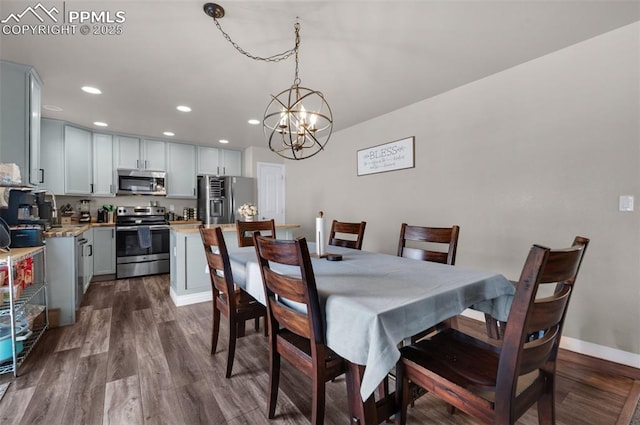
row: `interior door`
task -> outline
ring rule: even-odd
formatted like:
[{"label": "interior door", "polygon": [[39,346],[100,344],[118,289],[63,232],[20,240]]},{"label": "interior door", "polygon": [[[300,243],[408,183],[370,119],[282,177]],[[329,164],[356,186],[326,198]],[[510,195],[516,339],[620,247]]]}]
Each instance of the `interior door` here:
[{"label": "interior door", "polygon": [[260,220],[269,219],[274,219],[276,223],[285,223],[285,168],[284,164],[267,163],[257,162],[258,208]]}]

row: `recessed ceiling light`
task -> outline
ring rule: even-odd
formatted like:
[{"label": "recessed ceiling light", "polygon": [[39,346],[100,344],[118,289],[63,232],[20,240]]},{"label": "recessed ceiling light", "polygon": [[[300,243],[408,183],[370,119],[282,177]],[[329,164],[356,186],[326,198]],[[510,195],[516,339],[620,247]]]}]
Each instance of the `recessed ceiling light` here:
[{"label": "recessed ceiling light", "polygon": [[178,105],[176,109],[182,112],[190,112],[193,110],[189,107],[184,105]]},{"label": "recessed ceiling light", "polygon": [[168,131],[166,131],[162,133],[166,136],[175,136],[175,133]]},{"label": "recessed ceiling light", "polygon": [[101,127],[107,127],[108,125],[107,123],[103,122],[96,121],[96,122],[92,123],[95,125]]},{"label": "recessed ceiling light", "polygon": [[248,123],[252,125],[256,125],[260,124],[260,120],[255,119],[252,119],[248,120]]},{"label": "recessed ceiling light", "polygon": [[219,143],[224,144],[228,144],[229,142],[229,141],[225,139],[221,139],[220,141],[219,139]]},{"label": "recessed ceiling light", "polygon": [[100,94],[102,93],[100,89],[94,87],[88,86],[84,86],[81,88],[84,92],[92,94]]},{"label": "recessed ceiling light", "polygon": [[42,105],[43,109],[46,109],[50,111],[58,112],[63,111],[63,108],[60,107],[55,105]]}]

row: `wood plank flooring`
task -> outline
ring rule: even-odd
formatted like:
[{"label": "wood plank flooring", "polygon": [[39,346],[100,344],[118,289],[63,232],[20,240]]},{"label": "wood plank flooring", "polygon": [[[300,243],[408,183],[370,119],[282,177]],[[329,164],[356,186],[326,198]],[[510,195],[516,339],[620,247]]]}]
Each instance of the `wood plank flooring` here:
[{"label": "wood plank flooring", "polygon": [[[19,372],[18,379],[9,374],[0,376],[0,382],[13,381],[0,404],[0,423],[61,425],[78,424],[190,424],[240,425],[247,424],[308,424],[311,413],[311,382],[284,361],[276,418],[270,422],[266,417],[266,395],[268,380],[267,339],[247,325],[248,335],[238,341],[232,379],[224,379],[228,330],[223,319],[217,354],[210,356],[211,302],[176,308],[170,299],[168,275],[141,278],[92,283],[84,297],[76,324],[47,331]],[[557,401],[557,424],[562,425],[627,425],[640,394],[640,370],[562,351],[558,366]],[[478,423],[464,414],[448,415],[444,403],[426,394],[411,409],[408,423],[457,425]],[[348,424],[345,381],[343,377],[327,385],[326,424]],[[483,323],[460,317],[458,326],[477,335],[483,335]],[[535,406],[517,423],[523,425],[538,424]]]}]

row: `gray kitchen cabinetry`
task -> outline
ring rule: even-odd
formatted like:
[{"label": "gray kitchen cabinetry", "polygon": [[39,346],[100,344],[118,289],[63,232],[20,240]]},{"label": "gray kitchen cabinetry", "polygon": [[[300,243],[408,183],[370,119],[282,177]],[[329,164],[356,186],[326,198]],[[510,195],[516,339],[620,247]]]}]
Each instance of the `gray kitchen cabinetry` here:
[{"label": "gray kitchen cabinetry", "polygon": [[65,180],[65,193],[75,195],[88,195],[92,193],[93,185],[93,174],[92,132],[68,125],[64,125],[64,158]]},{"label": "gray kitchen cabinetry", "polygon": [[90,228],[84,232],[83,232],[82,236],[86,241],[83,246],[83,250],[82,254],[83,260],[83,273],[82,277],[83,285],[83,293],[86,292],[93,277],[94,271],[94,250],[93,229]]},{"label": "gray kitchen cabinetry", "polygon": [[0,98],[0,156],[3,163],[16,163],[20,169],[22,182],[36,185],[42,182],[42,171],[40,163],[41,101],[42,83],[37,73],[33,67],[13,63],[5,61],[0,61],[0,87],[2,87],[2,94]]},{"label": "gray kitchen cabinetry", "polygon": [[43,170],[42,175],[43,182],[38,186],[41,188],[46,189],[57,195],[63,195],[65,192],[64,151],[64,124],[62,121],[43,118],[41,124],[41,166]]},{"label": "gray kitchen cabinetry", "polygon": [[[206,292],[211,290],[210,281],[206,259],[204,252],[201,238],[199,233],[183,233],[172,231],[170,234],[170,246],[173,250],[170,260],[170,276],[172,295],[174,297],[182,297]],[[229,240],[226,236],[224,240]]]},{"label": "gray kitchen cabinetry", "polygon": [[59,320],[59,325],[66,325],[76,323],[76,310],[82,298],[82,289],[83,279],[81,274],[84,263],[81,255],[84,247],[81,236],[66,236],[46,238],[46,261],[47,279],[49,283],[49,307],[60,309]]},{"label": "gray kitchen cabinetry", "polygon": [[119,169],[142,169],[166,171],[166,142],[157,140],[143,139],[125,136],[116,136],[114,148],[114,168]]},{"label": "gray kitchen cabinetry", "polygon": [[167,197],[180,198],[187,198],[194,199],[196,196],[196,148],[194,145],[175,143],[167,143]]},{"label": "gray kitchen cabinetry", "polygon": [[198,146],[197,173],[200,174],[226,175],[231,176],[242,176],[242,153],[239,151],[220,149],[214,147]]},{"label": "gray kitchen cabinetry", "polygon": [[116,265],[115,226],[110,226],[108,227],[93,227],[93,274],[96,276],[116,273]]},{"label": "gray kitchen cabinetry", "polygon": [[93,187],[92,195],[97,196],[115,196],[114,172],[113,167],[113,136],[109,134],[93,133]]}]

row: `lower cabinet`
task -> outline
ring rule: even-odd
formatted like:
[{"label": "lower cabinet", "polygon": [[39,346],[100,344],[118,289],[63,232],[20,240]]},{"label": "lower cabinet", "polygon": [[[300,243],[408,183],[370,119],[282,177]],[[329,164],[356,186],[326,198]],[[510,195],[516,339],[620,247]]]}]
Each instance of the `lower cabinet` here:
[{"label": "lower cabinet", "polygon": [[115,227],[112,226],[108,227],[93,227],[93,274],[96,276],[116,273],[116,262]]},{"label": "lower cabinet", "polygon": [[[177,227],[173,228],[170,234],[170,279],[171,285],[170,294],[174,304],[178,306],[207,301],[212,299],[211,286],[208,267],[201,238],[198,229],[191,226]],[[222,230],[228,250],[238,248],[236,229],[234,228]],[[280,228],[276,227],[278,239],[294,239],[293,228]]]},{"label": "lower cabinet", "polygon": [[76,323],[76,309],[82,298],[83,280],[79,273],[78,263],[84,262],[81,253],[83,249],[79,236],[71,236],[67,237],[54,237],[46,239],[46,272],[49,285],[49,309],[60,308],[59,325],[66,325]]},{"label": "lower cabinet", "polygon": [[83,272],[84,272],[82,277],[83,281],[83,294],[87,291],[88,288],[94,273],[94,250],[93,233],[93,229],[89,229],[83,233],[82,237],[87,241],[84,243],[82,255],[83,257]]}]

